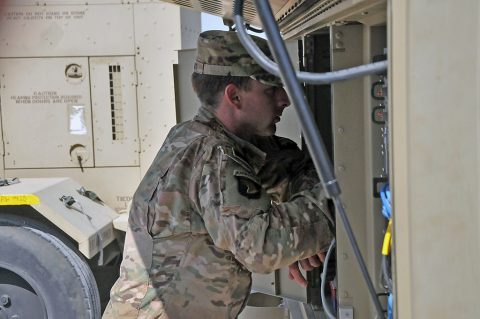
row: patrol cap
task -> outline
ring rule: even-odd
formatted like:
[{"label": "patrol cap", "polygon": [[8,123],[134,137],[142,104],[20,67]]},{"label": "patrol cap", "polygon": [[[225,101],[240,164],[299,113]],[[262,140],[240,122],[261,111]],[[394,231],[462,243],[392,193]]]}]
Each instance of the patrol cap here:
[{"label": "patrol cap", "polygon": [[[199,35],[197,49],[197,55],[194,67],[194,72],[200,74],[223,76],[247,76],[259,81],[264,84],[274,86],[283,86],[281,79],[265,71],[247,52],[238,38],[237,33],[233,31],[210,30],[203,32]],[[255,36],[251,36],[264,53],[271,58],[270,51],[266,40]]]}]

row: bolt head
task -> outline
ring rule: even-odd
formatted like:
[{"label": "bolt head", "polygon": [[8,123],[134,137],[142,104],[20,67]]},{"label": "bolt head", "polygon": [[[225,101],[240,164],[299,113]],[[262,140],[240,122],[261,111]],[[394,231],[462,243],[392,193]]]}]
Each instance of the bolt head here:
[{"label": "bolt head", "polygon": [[10,306],[11,303],[10,298],[8,295],[3,295],[1,296],[0,297],[0,303],[1,305],[6,307]]}]

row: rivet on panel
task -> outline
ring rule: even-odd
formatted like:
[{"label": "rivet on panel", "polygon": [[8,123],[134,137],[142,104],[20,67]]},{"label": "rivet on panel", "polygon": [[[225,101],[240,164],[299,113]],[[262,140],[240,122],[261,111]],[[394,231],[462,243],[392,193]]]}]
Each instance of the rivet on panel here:
[{"label": "rivet on panel", "polygon": [[339,127],[337,130],[337,131],[340,135],[344,134],[345,130],[343,127]]}]

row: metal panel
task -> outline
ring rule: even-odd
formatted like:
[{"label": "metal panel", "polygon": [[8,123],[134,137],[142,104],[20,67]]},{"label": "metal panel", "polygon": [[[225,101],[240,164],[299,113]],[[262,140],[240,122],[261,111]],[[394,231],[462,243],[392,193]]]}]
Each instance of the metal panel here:
[{"label": "metal panel", "polygon": [[0,24],[0,57],[69,56],[122,55],[131,55],[135,54],[134,44],[133,19],[132,5],[90,5],[40,6],[15,6],[5,7],[2,13]]},{"label": "metal panel", "polygon": [[1,89],[2,113],[5,149],[5,168],[79,167],[77,155],[81,157],[83,166],[89,167],[93,166],[91,115],[89,84],[88,62],[87,58],[61,58],[33,59],[1,59],[0,68],[4,81]]},{"label": "metal panel", "polygon": [[[379,293],[383,291],[378,279],[380,268],[380,253],[382,228],[385,222],[380,209],[379,201],[373,197],[372,181],[377,171],[377,166],[383,164],[378,159],[381,150],[380,143],[377,143],[380,132],[371,119],[371,109],[372,102],[369,96],[371,85],[375,79],[368,77],[364,79],[357,79],[332,84],[334,147],[334,164],[338,179],[343,191],[342,195],[351,224],[375,287]],[[366,290],[367,289],[339,218],[337,218],[337,252],[338,298],[340,307],[353,307],[356,318],[368,318],[374,315],[371,299]],[[368,27],[362,25],[332,26],[332,70],[344,68],[369,62],[374,54],[382,53],[385,39],[381,32],[374,32]]]},{"label": "metal panel", "polygon": [[[233,14],[233,0],[225,0],[221,1],[217,0],[153,0],[159,2],[168,2],[188,8],[200,12],[204,12],[223,17],[232,18]],[[260,25],[259,19],[256,12],[254,1],[250,0],[246,0],[244,4],[244,14],[246,22],[256,25]],[[270,4],[271,4],[274,12],[278,12],[283,5],[288,1],[286,0],[270,0]],[[139,2],[152,2],[152,0],[140,0]]]},{"label": "metal panel", "polygon": [[[384,142],[386,137],[388,140],[389,121],[382,125],[373,121],[373,114],[378,106],[382,104],[387,105],[385,101],[373,100],[371,93],[373,84],[381,79],[386,80],[387,76],[372,75],[363,78],[364,84],[364,109],[363,118],[365,125],[365,159],[367,164],[365,168],[366,179],[364,182],[366,202],[366,208],[365,223],[366,262],[375,287],[378,292],[384,292],[386,291],[380,278],[381,270],[381,248],[387,224],[387,220],[382,214],[382,204],[380,198],[376,197],[384,184],[383,182],[374,185],[373,180],[381,180],[389,181],[388,166],[386,163],[389,153],[389,144]],[[383,55],[386,47],[387,47],[386,26],[381,26],[375,27],[363,26],[364,44],[364,63],[372,62],[373,56]],[[386,310],[386,305],[387,297],[380,299]],[[366,292],[366,285],[363,281],[360,287]],[[371,312],[370,317],[375,316],[373,306],[370,309]],[[369,296],[368,303],[372,305],[371,297]]]},{"label": "metal panel", "polygon": [[276,275],[276,272],[273,272],[269,274],[262,274],[252,273],[252,291],[256,291],[271,295],[275,295],[278,294],[278,279]]},{"label": "metal panel", "polygon": [[[270,0],[269,2],[273,12],[283,34],[287,38],[291,38],[317,30],[321,27],[329,25],[337,21],[359,21],[366,24],[371,24],[373,19],[375,21],[385,21],[385,16],[386,0],[321,0],[317,1],[307,0]],[[230,0],[223,1],[215,0],[163,0],[172,3],[192,9],[196,11],[208,13],[229,19],[233,18],[233,5],[234,1]],[[243,13],[246,22],[257,26],[261,26],[261,22],[255,8],[254,1],[250,0],[246,0],[244,4],[244,9]],[[142,0],[139,2],[151,2],[151,0]]]},{"label": "metal panel", "polygon": [[460,2],[436,1],[433,6],[428,1],[392,1],[392,46],[390,52],[393,56],[392,65],[392,95],[393,155],[392,162],[393,178],[395,257],[397,280],[397,318],[477,318],[480,312],[478,288],[480,284],[480,236],[480,199],[479,195],[480,161],[480,97],[479,93],[480,73],[480,3],[476,0],[467,0]]},{"label": "metal panel", "polygon": [[297,6],[297,2],[291,0],[289,4],[291,10],[285,17],[286,21],[281,23],[281,30],[286,38],[298,37],[303,34],[314,31],[326,26],[330,25],[335,22],[344,23],[350,21],[360,22],[369,25],[385,21],[386,0],[335,0],[313,1],[303,1],[311,5],[303,9],[301,5]]},{"label": "metal panel", "polygon": [[[141,151],[140,160],[142,172],[146,172],[164,140],[171,127],[176,124],[175,91],[173,77],[173,65],[177,63],[177,50],[182,49],[182,34],[187,31],[181,29],[182,20],[180,12],[185,9],[169,4],[162,4],[150,3],[148,4],[135,4],[134,11],[136,24],[135,35],[137,52],[136,59],[136,65],[138,73],[138,92],[139,133],[141,144]],[[200,28],[200,14],[192,13],[188,18],[197,21],[198,28],[190,31],[196,33],[196,37]],[[192,34],[187,36],[192,39]],[[187,43],[193,46],[195,43]],[[191,20],[189,23],[194,24]]]},{"label": "metal panel", "polygon": [[95,166],[134,166],[139,165],[139,148],[136,100],[136,76],[134,64],[134,56],[130,57],[104,57],[90,58],[90,72],[93,113],[93,120],[95,159]]},{"label": "metal panel", "polygon": [[[292,280],[288,278],[288,268],[284,267],[273,272],[269,274],[260,274],[252,273],[252,291],[256,291],[267,294],[279,296],[291,299],[296,301],[303,302],[307,302],[307,290],[303,287],[302,287]],[[306,277],[305,271],[301,270],[305,277]]]},{"label": "metal panel", "polygon": [[86,168],[83,173],[78,169],[38,169],[34,170],[30,169],[22,170],[5,170],[5,177],[9,178],[18,177],[38,178],[49,177],[61,177],[68,176],[78,182],[88,190],[94,191],[106,204],[117,212],[126,211],[129,203],[141,179],[140,171],[140,167],[117,167],[113,168]]}]

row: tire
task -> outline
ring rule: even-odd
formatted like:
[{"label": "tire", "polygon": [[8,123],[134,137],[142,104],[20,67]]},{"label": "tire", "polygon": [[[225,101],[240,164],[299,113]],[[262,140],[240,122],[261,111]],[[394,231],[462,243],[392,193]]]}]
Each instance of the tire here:
[{"label": "tire", "polygon": [[92,273],[85,261],[80,258],[74,251],[53,235],[37,229],[25,226],[0,226],[0,317],[11,318],[15,315],[23,319],[33,318],[64,319],[75,319],[79,318],[92,319],[100,319],[100,299],[96,283]]}]

